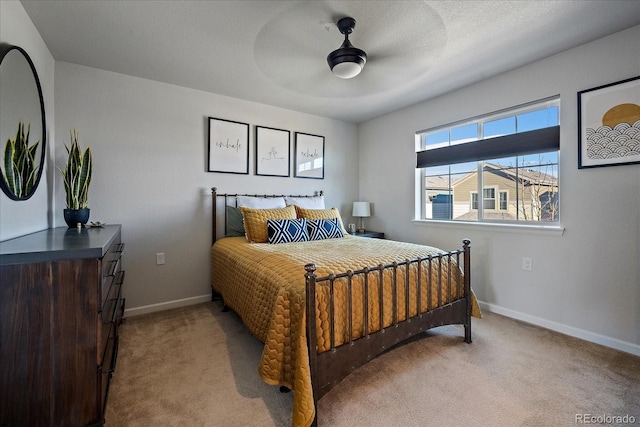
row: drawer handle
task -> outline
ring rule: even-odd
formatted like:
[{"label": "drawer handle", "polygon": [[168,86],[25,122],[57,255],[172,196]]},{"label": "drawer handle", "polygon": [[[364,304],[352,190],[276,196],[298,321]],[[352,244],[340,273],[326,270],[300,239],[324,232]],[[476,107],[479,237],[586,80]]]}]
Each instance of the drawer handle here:
[{"label": "drawer handle", "polygon": [[120,313],[118,313],[118,306],[117,308],[119,298],[117,297],[112,299],[108,300],[114,302],[114,304],[112,310],[110,319],[103,321],[104,326],[105,325],[112,324],[117,324],[119,320]]},{"label": "drawer handle", "polygon": [[118,357],[119,341],[119,337],[117,334],[114,338],[114,343],[113,354],[111,364],[109,371],[109,374],[112,374],[115,370],[117,362]]},{"label": "drawer handle", "polygon": [[118,257],[117,259],[110,261],[109,271],[107,275],[108,277],[112,277],[115,276],[116,271],[119,264],[120,258]]},{"label": "drawer handle", "polygon": [[124,248],[125,244],[121,242],[116,245],[114,249],[114,252],[122,253],[124,250]]},{"label": "drawer handle", "polygon": [[107,325],[112,324],[116,322],[116,317],[115,312],[114,312],[111,317],[112,318],[106,321],[103,321],[103,325]]}]

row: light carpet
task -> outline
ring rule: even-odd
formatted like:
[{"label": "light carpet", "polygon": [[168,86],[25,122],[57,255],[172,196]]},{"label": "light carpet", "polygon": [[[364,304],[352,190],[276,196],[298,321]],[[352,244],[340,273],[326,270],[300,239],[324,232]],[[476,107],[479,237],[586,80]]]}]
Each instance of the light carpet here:
[{"label": "light carpet", "polygon": [[[577,417],[606,417],[601,421],[618,421],[615,416],[635,417],[635,424],[640,425],[640,358],[491,313],[485,313],[482,319],[473,319],[473,344],[463,343],[463,327],[445,326],[428,332],[380,356],[354,372],[319,401],[319,427],[373,426],[388,427],[463,426],[575,426]],[[247,332],[236,314],[222,311],[218,302],[202,304],[129,318],[121,327],[119,358],[110,389],[106,414],[106,426],[200,426],[204,427],[287,426],[291,425],[292,393],[279,393],[278,387],[264,384],[256,372],[263,345]]]}]

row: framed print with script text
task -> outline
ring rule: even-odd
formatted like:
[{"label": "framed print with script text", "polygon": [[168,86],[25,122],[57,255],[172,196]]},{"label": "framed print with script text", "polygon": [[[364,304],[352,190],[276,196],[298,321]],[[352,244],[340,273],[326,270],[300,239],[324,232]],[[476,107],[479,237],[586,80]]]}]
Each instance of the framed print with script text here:
[{"label": "framed print with script text", "polygon": [[245,123],[210,117],[209,116],[208,147],[208,172],[215,172],[245,174],[249,174],[249,124]]},{"label": "framed print with script text", "polygon": [[303,178],[324,179],[324,136],[313,135],[299,132],[295,132],[295,162],[294,177]]}]

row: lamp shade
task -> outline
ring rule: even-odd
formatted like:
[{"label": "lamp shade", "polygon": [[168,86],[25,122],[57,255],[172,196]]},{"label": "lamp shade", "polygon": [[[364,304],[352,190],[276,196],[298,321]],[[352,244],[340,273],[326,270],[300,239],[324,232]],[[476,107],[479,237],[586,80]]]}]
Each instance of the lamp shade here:
[{"label": "lamp shade", "polygon": [[352,216],[357,217],[369,217],[370,215],[370,203],[368,202],[363,202],[357,201],[359,202],[354,202],[353,205]]},{"label": "lamp shade", "polygon": [[360,62],[342,62],[333,66],[332,70],[335,76],[345,79],[353,78],[358,75],[362,70],[363,64]]}]

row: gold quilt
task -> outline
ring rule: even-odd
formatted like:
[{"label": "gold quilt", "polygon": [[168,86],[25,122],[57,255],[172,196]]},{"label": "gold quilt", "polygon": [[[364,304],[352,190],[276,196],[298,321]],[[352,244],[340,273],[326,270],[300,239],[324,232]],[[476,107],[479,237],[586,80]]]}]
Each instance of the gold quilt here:
[{"label": "gold quilt", "polygon": [[[223,296],[225,303],[239,315],[250,332],[265,344],[258,371],[262,379],[269,384],[286,386],[294,391],[292,426],[309,426],[315,416],[305,326],[305,263],[316,263],[318,277],[399,261],[436,254],[442,252],[436,248],[408,243],[348,236],[343,238],[283,244],[250,243],[243,237],[231,237],[218,240],[212,248],[212,288]],[[431,268],[434,280],[439,274],[442,278],[443,293],[423,291],[420,298],[422,310],[448,302],[450,277],[452,300],[463,293],[462,277],[453,269],[449,275],[446,261],[439,272],[435,263]],[[318,313],[317,324],[318,348],[321,353],[331,347],[328,317],[328,286],[319,286],[317,301]],[[346,330],[348,320],[338,314],[346,299],[344,282],[336,282],[335,346],[349,339]],[[361,279],[353,280],[353,326],[355,339],[364,333]],[[391,282],[385,279],[383,293],[383,322],[386,327],[393,322]],[[405,319],[404,268],[398,267],[397,306],[397,321]],[[369,332],[379,330],[379,317],[377,293],[372,293],[369,308]],[[416,314],[417,295],[415,285],[409,292],[410,315]],[[371,283],[377,286],[377,274],[370,273]],[[474,316],[480,312],[474,297]],[[415,283],[415,270],[410,273],[412,283]]]}]

